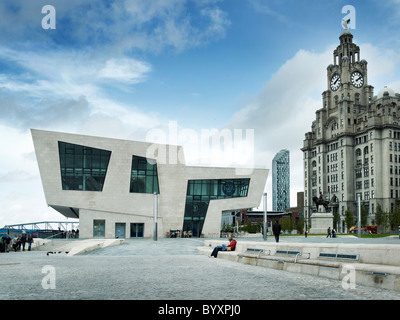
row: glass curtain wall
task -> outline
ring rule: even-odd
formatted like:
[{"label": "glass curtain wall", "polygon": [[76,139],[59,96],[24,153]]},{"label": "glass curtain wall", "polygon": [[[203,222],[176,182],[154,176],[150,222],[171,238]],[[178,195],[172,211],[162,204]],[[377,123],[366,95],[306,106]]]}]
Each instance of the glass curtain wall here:
[{"label": "glass curtain wall", "polygon": [[225,199],[241,197],[247,197],[250,180],[249,178],[245,179],[218,179],[196,180],[188,180],[184,220],[183,231],[191,232],[194,237],[199,237],[201,234],[209,204],[211,200]]},{"label": "glass curtain wall", "polygon": [[93,148],[59,141],[58,143],[62,186],[62,190],[100,191],[102,191],[111,154],[111,151]]}]

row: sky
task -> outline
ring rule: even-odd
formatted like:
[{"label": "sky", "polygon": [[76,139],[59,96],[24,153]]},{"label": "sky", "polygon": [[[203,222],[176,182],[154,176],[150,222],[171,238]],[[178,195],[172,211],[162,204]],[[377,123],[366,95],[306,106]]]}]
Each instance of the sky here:
[{"label": "sky", "polygon": [[[290,150],[291,182],[291,205],[296,206],[296,193],[303,190],[303,156],[301,150],[305,133],[309,131],[317,109],[322,107],[322,92],[327,89],[326,67],[333,62],[333,51],[338,45],[342,28],[342,19],[353,12],[341,10],[350,4],[355,9],[350,30],[354,36],[353,42],[360,46],[362,59],[368,60],[368,81],[375,89],[375,94],[386,85],[400,93],[400,0],[325,1],[313,0],[84,0],[77,1],[56,0],[0,0],[0,225],[65,219],[62,215],[47,206],[31,137],[30,128],[132,140],[169,143],[183,145],[187,165],[240,166],[272,169],[272,158],[282,149]],[[270,171],[265,190],[268,195],[268,209],[272,210],[272,175]],[[226,139],[212,140],[206,133],[213,133]]]}]

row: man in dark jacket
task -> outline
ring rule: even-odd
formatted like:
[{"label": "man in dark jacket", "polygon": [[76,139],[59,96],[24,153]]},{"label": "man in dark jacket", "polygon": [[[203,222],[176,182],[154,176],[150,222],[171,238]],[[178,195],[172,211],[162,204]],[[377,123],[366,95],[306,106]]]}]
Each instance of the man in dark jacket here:
[{"label": "man in dark jacket", "polygon": [[23,231],[20,241],[22,245],[23,251],[25,251],[25,244],[27,239],[26,238],[26,233],[24,232]]},{"label": "man in dark jacket", "polygon": [[274,225],[273,226],[273,233],[275,237],[276,242],[279,242],[279,237],[281,230],[281,226],[278,221],[279,220],[276,220]]}]

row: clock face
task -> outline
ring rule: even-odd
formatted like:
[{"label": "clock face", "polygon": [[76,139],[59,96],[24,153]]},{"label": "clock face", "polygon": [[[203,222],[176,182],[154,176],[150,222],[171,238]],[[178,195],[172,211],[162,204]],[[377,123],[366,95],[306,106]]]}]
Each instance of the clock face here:
[{"label": "clock face", "polygon": [[332,91],[335,91],[339,89],[341,83],[341,79],[339,74],[334,74],[336,75],[333,75],[330,82],[330,86]]},{"label": "clock face", "polygon": [[353,85],[353,86],[357,88],[361,88],[362,87],[364,83],[364,79],[362,74],[358,71],[354,71],[351,75],[351,82]]}]

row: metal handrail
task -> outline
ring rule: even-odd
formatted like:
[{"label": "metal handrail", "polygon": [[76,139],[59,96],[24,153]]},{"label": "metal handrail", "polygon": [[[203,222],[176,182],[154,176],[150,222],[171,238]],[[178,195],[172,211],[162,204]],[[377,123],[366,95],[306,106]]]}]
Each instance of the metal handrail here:
[{"label": "metal handrail", "polygon": [[[64,233],[64,231],[61,231],[61,232],[54,234],[45,238],[43,238],[43,240],[47,240],[51,238],[51,245],[53,245],[53,243],[54,237]],[[36,246],[36,250],[38,251],[39,246]],[[42,244],[45,245],[45,243]]]}]

